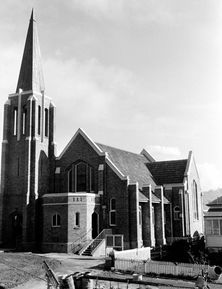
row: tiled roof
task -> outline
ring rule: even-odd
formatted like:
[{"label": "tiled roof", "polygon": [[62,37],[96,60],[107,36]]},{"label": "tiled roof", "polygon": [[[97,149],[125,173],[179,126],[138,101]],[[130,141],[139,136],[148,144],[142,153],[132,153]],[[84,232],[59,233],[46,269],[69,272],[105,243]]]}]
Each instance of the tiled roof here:
[{"label": "tiled roof", "polygon": [[184,174],[186,169],[187,161],[186,159],[182,160],[164,161],[157,162],[147,163],[147,166],[149,170],[153,176],[156,183],[157,184],[159,185],[177,183],[181,183],[183,182]]},{"label": "tiled roof", "polygon": [[206,205],[208,206],[221,205],[222,205],[222,196],[220,197],[219,197],[211,202]]},{"label": "tiled roof", "polygon": [[139,202],[147,202],[148,200],[148,199],[143,193],[139,192]]},{"label": "tiled roof", "polygon": [[148,161],[146,157],[144,155],[138,154],[133,153],[115,148],[97,143],[101,150],[108,153],[109,158],[125,176],[129,176],[130,182],[130,183],[134,183],[138,181],[140,189],[144,184],[150,184],[154,187],[156,185],[150,172],[146,165]]}]

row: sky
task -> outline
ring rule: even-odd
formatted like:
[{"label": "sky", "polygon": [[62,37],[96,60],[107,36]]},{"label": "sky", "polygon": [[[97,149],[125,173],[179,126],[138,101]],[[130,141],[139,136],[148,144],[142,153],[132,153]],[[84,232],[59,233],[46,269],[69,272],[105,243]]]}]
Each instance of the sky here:
[{"label": "sky", "polygon": [[60,153],[80,126],[94,141],[138,153],[144,148],[157,160],[183,159],[188,157],[188,151],[193,151],[200,177],[202,190],[215,189],[222,186],[222,28],[222,0],[216,0],[52,0],[5,0],[0,7],[0,136],[2,140],[3,108],[9,94],[15,92],[31,11],[34,7],[37,23],[42,57],[45,82],[45,94],[51,97],[56,107],[56,130],[57,152]]}]

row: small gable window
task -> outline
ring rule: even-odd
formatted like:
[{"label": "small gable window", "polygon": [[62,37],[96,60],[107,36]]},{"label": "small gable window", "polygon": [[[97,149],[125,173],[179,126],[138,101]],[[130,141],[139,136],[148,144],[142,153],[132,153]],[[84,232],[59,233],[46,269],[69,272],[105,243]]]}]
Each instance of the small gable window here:
[{"label": "small gable window", "polygon": [[61,225],[61,219],[60,215],[56,213],[56,214],[53,215],[52,220],[52,227],[60,227]]},{"label": "small gable window", "polygon": [[109,218],[109,222],[110,226],[116,226],[116,199],[114,198],[113,197],[110,201],[110,205]]}]

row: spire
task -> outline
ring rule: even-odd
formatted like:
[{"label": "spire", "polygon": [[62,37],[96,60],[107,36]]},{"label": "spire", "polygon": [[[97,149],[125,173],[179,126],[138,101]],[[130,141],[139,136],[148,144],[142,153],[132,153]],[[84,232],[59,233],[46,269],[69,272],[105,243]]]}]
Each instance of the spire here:
[{"label": "spire", "polygon": [[37,27],[33,9],[32,11],[29,25],[23,55],[19,76],[16,91],[17,93],[21,89],[24,91],[32,90],[34,91],[41,92],[45,90],[44,83],[43,73],[42,69],[41,56],[38,38]]}]

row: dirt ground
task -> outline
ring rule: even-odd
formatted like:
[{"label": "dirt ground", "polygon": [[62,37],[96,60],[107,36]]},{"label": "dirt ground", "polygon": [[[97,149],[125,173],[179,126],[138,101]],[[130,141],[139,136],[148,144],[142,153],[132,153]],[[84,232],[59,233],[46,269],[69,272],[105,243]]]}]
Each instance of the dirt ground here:
[{"label": "dirt ground", "polygon": [[[32,254],[29,256],[33,256],[33,259],[40,258],[39,260],[47,259],[48,260],[52,260],[53,265],[56,259],[58,263],[55,263],[54,270],[57,276],[61,275],[70,274],[77,272],[91,272],[92,275],[107,276],[122,278],[132,278],[132,275],[123,275],[120,273],[115,273],[108,271],[104,271],[104,258],[98,259],[91,257],[81,256],[69,254],[61,254],[52,253],[48,254],[40,254],[38,255]],[[121,289],[132,289],[141,288],[151,289],[158,288],[162,289],[171,288],[194,288],[194,282],[178,280],[162,279],[147,277],[143,277],[143,280],[150,282],[150,285],[142,286],[124,283],[97,281],[99,280],[93,280],[94,284],[93,288],[97,288],[100,289],[104,288]],[[18,289],[46,289],[47,287],[46,281],[44,275],[39,270],[39,275],[42,279],[35,277],[29,276],[30,280],[15,288]],[[222,289],[222,284],[212,284],[208,284],[211,289]],[[0,285],[1,283],[1,267],[0,269]]]},{"label": "dirt ground", "polygon": [[32,278],[35,278],[42,281],[44,275],[44,271],[42,267],[43,260],[46,260],[50,266],[54,269],[60,266],[61,262],[52,258],[49,258],[32,254],[33,253],[8,253],[0,252],[0,284],[2,287],[11,288],[15,287],[17,285],[24,283],[28,281]]}]

